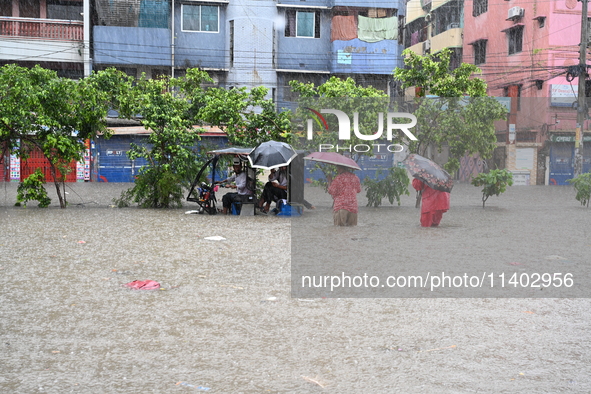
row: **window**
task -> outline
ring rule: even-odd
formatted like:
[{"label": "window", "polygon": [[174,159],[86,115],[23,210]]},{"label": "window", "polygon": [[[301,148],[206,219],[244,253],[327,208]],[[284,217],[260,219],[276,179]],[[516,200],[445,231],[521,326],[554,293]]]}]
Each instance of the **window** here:
[{"label": "window", "polygon": [[512,97],[511,104],[511,114],[521,110],[521,104],[520,100],[522,91],[522,85],[511,85],[504,88],[504,97]]},{"label": "window", "polygon": [[299,37],[320,38],[320,13],[313,11],[304,11],[286,10],[286,18],[285,37]]},{"label": "window", "polygon": [[217,33],[219,30],[219,10],[217,6],[195,5],[190,5],[182,4],[182,17],[181,24],[182,22],[181,30],[184,31],[207,32],[213,32]]},{"label": "window", "polygon": [[488,0],[474,0],[473,3],[473,16],[475,17],[487,12],[488,8]]},{"label": "window", "polygon": [[234,20],[230,20],[232,21],[229,21],[229,25],[230,45],[229,55],[230,59],[230,67],[234,67]]},{"label": "window", "polygon": [[76,20],[83,21],[82,11],[83,13],[83,2],[68,2],[61,0],[47,0],[47,18],[50,19],[72,20]]},{"label": "window", "polygon": [[477,65],[482,64],[486,62],[486,48],[487,40],[478,40],[471,45],[473,45],[474,59],[474,64]]},{"label": "window", "polygon": [[6,16],[11,17],[12,15],[12,4],[9,2],[0,1],[0,16]]},{"label": "window", "polygon": [[40,0],[19,0],[18,2],[19,12],[19,16],[25,18],[40,18]]},{"label": "window", "polygon": [[451,48],[450,65],[448,70],[452,71],[459,67],[462,63],[463,52],[462,48]]},{"label": "window", "polygon": [[404,38],[405,42],[405,47],[407,47],[418,44],[420,42],[426,41],[428,39],[427,26],[425,18],[418,18],[418,19],[404,26],[405,32]]},{"label": "window", "polygon": [[463,2],[455,1],[451,1],[431,12],[431,16],[433,23],[432,36],[434,36],[444,32],[450,29],[461,27],[463,16]]},{"label": "window", "polygon": [[508,53],[509,55],[521,52],[522,51],[523,33],[523,26],[517,26],[512,28],[507,31],[508,39]]}]

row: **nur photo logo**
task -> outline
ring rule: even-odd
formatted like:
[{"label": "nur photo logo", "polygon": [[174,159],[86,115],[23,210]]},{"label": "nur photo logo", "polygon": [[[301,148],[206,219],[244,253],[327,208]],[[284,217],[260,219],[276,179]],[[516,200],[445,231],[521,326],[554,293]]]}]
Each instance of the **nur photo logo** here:
[{"label": "nur photo logo", "polygon": [[[352,134],[360,140],[365,141],[376,141],[384,138],[384,133],[386,141],[392,141],[395,135],[398,136],[398,131],[401,131],[410,140],[417,141],[417,137],[409,130],[417,124],[417,119],[413,114],[400,112],[388,112],[384,121],[384,112],[377,112],[377,131],[372,134],[365,134],[360,131],[359,124],[359,112],[353,112],[353,127],[351,127],[351,118],[346,112],[336,109],[321,109],[318,111],[308,107],[303,107],[315,114],[324,130],[314,131],[314,119],[307,119],[307,123],[306,135],[307,140],[313,140],[314,133],[323,132],[329,132],[329,125],[323,114],[328,114],[336,116],[338,127],[338,141],[347,141],[351,140]],[[335,150],[336,152],[345,151],[359,153],[372,151],[377,153],[384,152],[401,152],[404,148],[401,144],[397,143],[389,144],[380,143],[370,144],[351,144],[347,145],[322,143],[319,146],[318,152]],[[404,123],[400,123],[400,119],[410,119],[410,122]],[[385,134],[384,131],[384,124],[385,122]]]}]

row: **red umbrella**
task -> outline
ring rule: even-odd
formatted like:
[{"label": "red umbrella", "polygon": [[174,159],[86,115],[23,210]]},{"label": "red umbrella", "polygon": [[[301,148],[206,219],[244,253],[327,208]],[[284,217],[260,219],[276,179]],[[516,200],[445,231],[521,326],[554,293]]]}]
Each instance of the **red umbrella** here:
[{"label": "red umbrella", "polygon": [[324,163],[343,166],[357,170],[361,170],[358,164],[352,159],[335,152],[314,152],[303,158],[305,159]]}]

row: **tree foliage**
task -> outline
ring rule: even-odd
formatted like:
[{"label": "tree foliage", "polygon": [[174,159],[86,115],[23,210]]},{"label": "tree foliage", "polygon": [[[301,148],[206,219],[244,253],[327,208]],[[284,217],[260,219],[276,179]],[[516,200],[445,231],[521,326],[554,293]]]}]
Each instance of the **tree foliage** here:
[{"label": "tree foliage", "polygon": [[227,134],[230,144],[247,147],[254,147],[263,142],[271,140],[290,142],[291,138],[291,130],[290,111],[276,111],[274,102],[266,97],[269,90],[261,85],[250,90],[244,87],[227,89],[221,87],[208,89],[202,97],[204,103],[197,113],[194,120],[198,123],[205,123],[222,127]]},{"label": "tree foliage", "polygon": [[409,142],[409,151],[430,157],[430,149],[437,149],[440,153],[446,145],[449,149],[449,158],[443,167],[452,174],[459,169],[461,158],[466,155],[477,154],[484,159],[491,158],[496,144],[494,121],[505,119],[507,109],[493,98],[486,96],[486,84],[484,80],[471,77],[480,71],[476,66],[464,63],[451,71],[450,66],[450,51],[446,49],[438,53],[421,56],[409,50],[404,51],[406,68],[397,68],[394,72],[394,78],[402,82],[402,88],[417,87],[419,94],[412,106],[412,111],[419,121],[415,129],[418,140]]},{"label": "tree foliage", "polygon": [[46,190],[43,185],[45,182],[44,176],[41,170],[38,167],[34,172],[27,177],[22,183],[20,183],[17,189],[17,201],[16,206],[20,206],[22,204],[26,207],[28,201],[38,201],[38,206],[41,208],[45,208],[49,206],[51,202],[51,198],[49,198]]},{"label": "tree foliage", "polygon": [[132,203],[137,203],[142,207],[177,207],[181,205],[183,191],[191,182],[204,158],[195,147],[201,130],[193,125],[217,126],[226,131],[230,144],[251,147],[268,140],[290,141],[290,112],[276,112],[273,101],[265,98],[269,91],[264,87],[227,89],[222,87],[204,88],[204,84],[213,82],[206,72],[198,69],[188,69],[185,76],[177,78],[141,79],[128,96],[121,99],[122,116],[131,117],[138,115],[143,126],[150,131],[147,144],[143,146],[133,145],[128,154],[130,158],[145,158],[149,164],[141,169],[134,186],[114,201],[120,206],[127,206]]},{"label": "tree foliage", "polygon": [[589,203],[591,199],[591,173],[584,173],[572,179],[566,180],[574,186],[576,193],[575,199],[580,202],[584,206],[589,207]]},{"label": "tree foliage", "polygon": [[125,90],[126,82],[124,74],[113,69],[101,71],[79,81],[58,77],[56,72],[36,66],[30,69],[11,64],[0,67],[0,141],[21,158],[26,159],[32,150],[40,150],[50,165],[50,171],[54,181],[61,208],[66,208],[65,180],[73,161],[82,159],[85,139],[94,137],[97,132],[106,131],[106,117],[108,109],[114,105],[118,96]]},{"label": "tree foliage", "polygon": [[408,188],[410,181],[406,169],[397,167],[392,167],[387,170],[387,176],[380,180],[368,178],[365,178],[363,183],[366,190],[367,206],[377,207],[381,205],[382,199],[387,197],[390,204],[393,204],[395,199],[400,206],[400,197],[403,195],[410,195]]},{"label": "tree foliage", "polygon": [[473,178],[471,184],[477,187],[483,186],[482,192],[483,194],[482,199],[484,209],[485,203],[490,196],[495,195],[497,196],[506,191],[507,186],[513,186],[513,177],[511,172],[505,169],[495,169],[497,170],[492,170],[487,173],[481,173],[477,176]]},{"label": "tree foliage", "polygon": [[145,129],[150,131],[145,145],[132,144],[128,154],[130,159],[144,158],[148,164],[140,169],[133,187],[122,193],[121,197],[114,201],[120,206],[127,206],[132,203],[138,203],[139,207],[152,208],[168,208],[181,206],[183,193],[190,183],[200,162],[200,156],[196,148],[196,143],[200,138],[198,134],[204,130],[193,128],[193,118],[203,106],[204,90],[200,87],[203,83],[211,80],[205,71],[191,70],[185,77],[177,78],[164,77],[156,79],[148,79],[143,76],[138,80],[128,96],[123,98],[124,116],[137,117]]}]

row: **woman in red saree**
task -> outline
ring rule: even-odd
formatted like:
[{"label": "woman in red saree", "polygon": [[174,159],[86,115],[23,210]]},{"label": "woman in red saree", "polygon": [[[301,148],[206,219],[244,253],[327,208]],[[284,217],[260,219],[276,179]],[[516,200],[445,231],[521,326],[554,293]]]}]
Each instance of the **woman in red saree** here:
[{"label": "woman in red saree", "polygon": [[412,182],[413,188],[418,191],[422,191],[421,200],[421,217],[420,221],[422,227],[435,227],[439,225],[442,218],[443,213],[447,212],[450,206],[450,193],[436,190],[430,187],[420,179],[414,178]]}]

